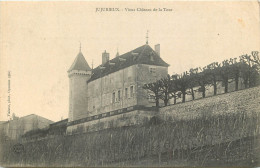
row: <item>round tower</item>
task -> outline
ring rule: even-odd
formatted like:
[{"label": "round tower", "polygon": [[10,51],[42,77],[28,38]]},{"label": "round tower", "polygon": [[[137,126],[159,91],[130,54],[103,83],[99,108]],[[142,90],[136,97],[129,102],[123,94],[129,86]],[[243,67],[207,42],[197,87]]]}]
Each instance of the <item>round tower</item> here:
[{"label": "round tower", "polygon": [[87,116],[88,106],[88,97],[87,93],[88,91],[87,80],[89,80],[91,76],[91,69],[88,64],[81,51],[80,51],[74,61],[70,68],[67,72],[68,72],[69,82],[69,113],[68,120],[69,122],[83,118]]}]

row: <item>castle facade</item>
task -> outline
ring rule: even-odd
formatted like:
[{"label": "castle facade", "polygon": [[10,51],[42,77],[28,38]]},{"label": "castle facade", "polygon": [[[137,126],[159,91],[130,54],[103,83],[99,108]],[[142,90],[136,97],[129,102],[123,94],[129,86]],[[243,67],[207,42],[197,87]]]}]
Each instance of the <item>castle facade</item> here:
[{"label": "castle facade", "polygon": [[138,108],[145,107],[150,107],[155,105],[149,91],[143,89],[143,85],[147,83],[153,82],[164,77],[168,74],[168,64],[160,57],[160,44],[156,45],[154,50],[147,44],[121,55],[117,53],[116,57],[110,60],[107,52],[102,53],[102,64],[92,70],[86,60],[81,51],[78,54],[73,63],[68,71],[69,81],[69,108],[68,127],[73,126],[87,122],[94,119],[99,119],[105,116],[109,117],[115,111],[122,112],[125,108],[128,111],[133,111]]}]

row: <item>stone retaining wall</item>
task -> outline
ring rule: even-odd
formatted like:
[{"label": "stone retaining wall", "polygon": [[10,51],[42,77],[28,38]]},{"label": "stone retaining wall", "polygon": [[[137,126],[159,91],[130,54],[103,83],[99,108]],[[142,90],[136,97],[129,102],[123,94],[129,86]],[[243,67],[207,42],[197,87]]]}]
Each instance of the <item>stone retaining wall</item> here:
[{"label": "stone retaining wall", "polygon": [[149,119],[155,115],[155,112],[153,111],[139,110],[136,110],[126,113],[119,114],[112,116],[95,120],[90,121],[74,125],[71,125],[67,127],[67,133],[68,135],[82,133],[86,132],[90,132],[97,131],[109,128],[121,127],[125,126],[138,125],[143,123],[147,121],[149,121]]},{"label": "stone retaining wall", "polygon": [[164,107],[159,109],[159,117],[166,121],[170,119],[175,120],[187,120],[203,116],[209,117],[213,115],[218,115],[234,113],[245,112],[249,114],[253,112],[260,112],[260,86],[233,92],[228,93],[191,101],[185,103],[181,103],[174,105]]}]

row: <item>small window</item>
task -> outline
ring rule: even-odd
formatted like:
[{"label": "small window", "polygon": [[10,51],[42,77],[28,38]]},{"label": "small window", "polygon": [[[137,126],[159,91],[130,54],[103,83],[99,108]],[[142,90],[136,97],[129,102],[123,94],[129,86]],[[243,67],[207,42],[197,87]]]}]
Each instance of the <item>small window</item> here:
[{"label": "small window", "polygon": [[150,73],[155,74],[156,72],[156,68],[152,68],[152,67],[149,69]]},{"label": "small window", "polygon": [[112,96],[112,103],[115,103],[115,91]]},{"label": "small window", "polygon": [[125,88],[125,98],[128,98],[128,88]]},{"label": "small window", "polygon": [[148,101],[150,102],[154,102],[155,100],[155,99],[154,95],[150,94],[148,94]]},{"label": "small window", "polygon": [[119,102],[121,98],[121,94],[119,89],[118,94],[118,100]]},{"label": "small window", "polygon": [[130,89],[130,97],[133,97],[133,93],[134,89],[133,91],[133,86],[131,86]]}]

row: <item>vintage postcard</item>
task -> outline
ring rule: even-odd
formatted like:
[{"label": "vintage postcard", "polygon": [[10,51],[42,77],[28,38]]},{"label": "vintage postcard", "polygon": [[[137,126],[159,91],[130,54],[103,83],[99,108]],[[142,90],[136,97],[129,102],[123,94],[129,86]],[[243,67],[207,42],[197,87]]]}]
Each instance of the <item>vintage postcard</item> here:
[{"label": "vintage postcard", "polygon": [[130,167],[179,167],[238,166],[255,167],[260,166],[260,53],[260,20],[259,1],[95,1],[0,1],[0,163],[0,167]]}]

